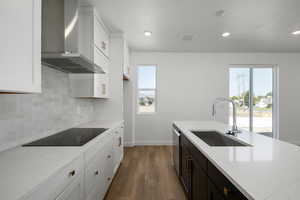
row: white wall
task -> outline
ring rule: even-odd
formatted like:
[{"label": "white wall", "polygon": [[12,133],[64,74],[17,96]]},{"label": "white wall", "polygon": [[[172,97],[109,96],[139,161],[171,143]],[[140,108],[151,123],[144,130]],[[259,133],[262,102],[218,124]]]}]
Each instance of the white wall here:
[{"label": "white wall", "polygon": [[[280,108],[279,125],[280,139],[295,143],[300,143],[300,125],[299,121],[300,105],[298,104],[300,97],[299,89],[300,81],[300,54],[270,54],[214,53],[162,53],[140,52],[133,52],[131,55],[132,75],[132,90],[135,91],[136,79],[136,66],[140,64],[157,64],[158,68],[157,86],[158,90],[157,97],[158,100],[157,113],[152,115],[133,115],[132,124],[133,126],[131,138],[125,138],[129,143],[132,142],[138,144],[168,144],[172,143],[171,131],[170,130],[172,121],[177,120],[209,120],[211,112],[211,104],[216,97],[224,96],[228,96],[229,86],[228,68],[230,64],[276,64],[279,68],[279,104]],[[135,93],[128,96],[127,104],[135,104],[126,106],[132,106],[134,114],[136,109]],[[223,111],[223,115],[220,118],[221,121],[227,121],[227,113]]]}]

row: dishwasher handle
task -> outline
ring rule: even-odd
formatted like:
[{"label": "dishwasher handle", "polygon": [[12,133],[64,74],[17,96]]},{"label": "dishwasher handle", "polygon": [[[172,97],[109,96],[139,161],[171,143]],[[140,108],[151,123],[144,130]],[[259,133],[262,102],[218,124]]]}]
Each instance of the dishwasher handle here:
[{"label": "dishwasher handle", "polygon": [[174,128],[173,129],[173,133],[177,135],[179,137],[180,137],[180,133]]}]

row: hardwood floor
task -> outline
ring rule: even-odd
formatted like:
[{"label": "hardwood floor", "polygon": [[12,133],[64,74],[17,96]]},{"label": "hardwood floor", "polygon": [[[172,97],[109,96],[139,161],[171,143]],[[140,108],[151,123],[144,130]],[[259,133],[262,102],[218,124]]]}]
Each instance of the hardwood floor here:
[{"label": "hardwood floor", "polygon": [[186,200],[185,195],[175,171],[172,165],[172,148],[169,146],[139,146],[137,147],[133,147],[125,148],[124,159],[118,171],[106,196],[105,200]]}]

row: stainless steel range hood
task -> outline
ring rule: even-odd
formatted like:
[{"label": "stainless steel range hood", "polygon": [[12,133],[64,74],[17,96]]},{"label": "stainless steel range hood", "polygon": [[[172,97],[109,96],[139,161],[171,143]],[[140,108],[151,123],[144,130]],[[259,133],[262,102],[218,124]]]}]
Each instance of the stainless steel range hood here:
[{"label": "stainless steel range hood", "polygon": [[42,3],[42,62],[43,64],[61,71],[69,73],[105,73],[101,66],[96,65],[91,57],[87,52],[89,52],[89,48],[84,45],[87,36],[83,34],[84,20],[80,20],[80,4],[79,0],[43,0]]}]

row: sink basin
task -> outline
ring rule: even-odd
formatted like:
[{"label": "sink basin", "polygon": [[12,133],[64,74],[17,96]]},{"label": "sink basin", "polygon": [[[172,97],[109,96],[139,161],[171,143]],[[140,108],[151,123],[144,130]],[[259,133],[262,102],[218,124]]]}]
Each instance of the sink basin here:
[{"label": "sink basin", "polygon": [[210,146],[249,146],[251,145],[247,144],[237,141],[226,136],[218,132],[214,131],[190,131]]}]

